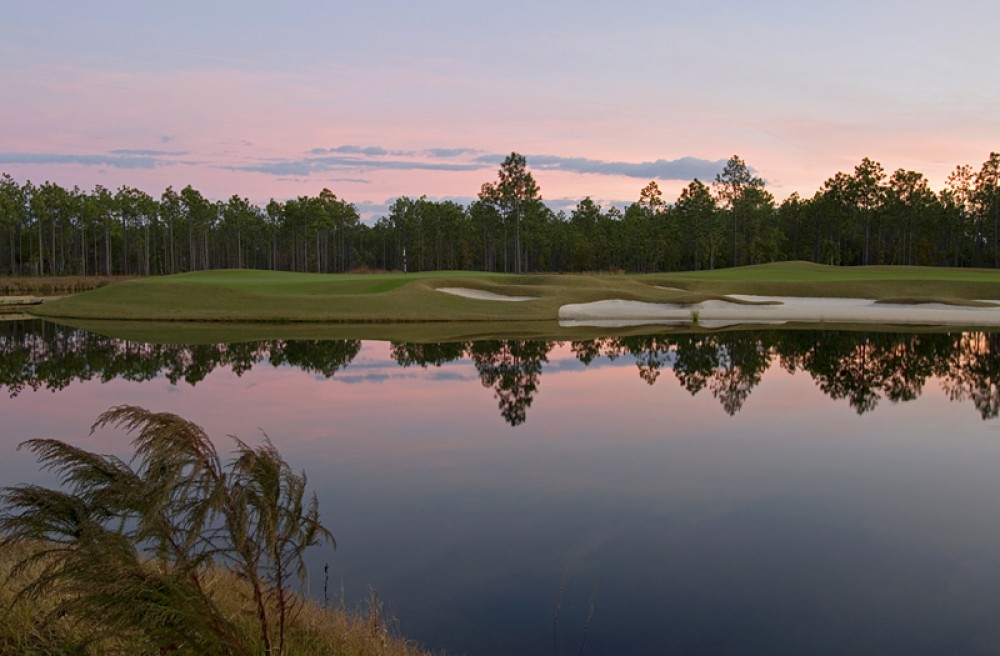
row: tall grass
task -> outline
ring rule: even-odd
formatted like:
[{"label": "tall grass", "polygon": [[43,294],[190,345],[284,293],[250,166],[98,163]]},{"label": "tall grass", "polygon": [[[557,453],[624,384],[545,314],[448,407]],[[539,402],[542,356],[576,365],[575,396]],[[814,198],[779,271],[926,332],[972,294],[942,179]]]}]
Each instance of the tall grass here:
[{"label": "tall grass", "polygon": [[[0,654],[7,656],[113,655],[120,656],[147,656],[164,652],[137,633],[123,633],[112,636],[103,635],[98,627],[71,613],[62,614],[54,613],[64,600],[58,596],[29,597],[17,594],[51,564],[43,559],[26,568],[17,568],[17,564],[40,549],[42,545],[20,544],[0,550],[0,635]],[[290,656],[310,656],[332,654],[347,656],[426,656],[430,653],[395,633],[393,622],[383,616],[376,599],[371,599],[349,611],[325,608],[313,600],[302,598],[300,612],[289,627],[286,654]],[[249,635],[254,633],[252,594],[245,581],[223,567],[213,567],[204,578],[210,596],[226,615],[232,618],[238,630]],[[250,647],[257,653],[264,653],[260,640],[251,640]],[[198,645],[192,645],[193,651],[198,654]]]},{"label": "tall grass", "polygon": [[[0,489],[0,552],[4,556],[2,588],[12,595],[4,605],[6,632],[0,632],[0,645],[13,653],[213,654],[234,656],[316,654],[317,640],[335,637],[317,630],[322,613],[294,588],[306,577],[304,554],[308,548],[332,542],[333,536],[320,521],[316,496],[306,497],[306,475],[293,472],[268,439],[255,448],[237,439],[232,459],[225,463],[202,428],[175,415],[121,405],[102,413],[92,428],[115,427],[133,436],[131,460],[93,453],[58,440],[36,438],[22,443],[60,481],[57,489],[25,484]],[[361,653],[384,653],[390,641],[374,601]]]}]

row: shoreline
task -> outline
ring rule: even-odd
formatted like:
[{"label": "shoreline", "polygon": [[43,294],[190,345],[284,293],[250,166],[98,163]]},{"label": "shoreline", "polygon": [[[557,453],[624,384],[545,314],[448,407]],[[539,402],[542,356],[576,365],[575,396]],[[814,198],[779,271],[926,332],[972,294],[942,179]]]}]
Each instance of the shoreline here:
[{"label": "shoreline", "polygon": [[465,271],[351,275],[238,270],[209,271],[130,280],[23,309],[33,316],[66,320],[315,323],[473,322],[498,326],[511,322],[544,322],[607,327],[607,321],[708,327],[728,325],[832,324],[961,325],[1000,328],[1000,301],[980,301],[975,299],[1000,299],[1000,271],[889,267],[833,269],[794,262],[706,272],[646,275],[546,274],[515,275]]},{"label": "shoreline", "polygon": [[733,294],[728,297],[742,302],[711,300],[692,304],[654,303],[641,301],[609,300],[560,306],[558,318],[561,326],[570,327],[583,326],[620,327],[647,324],[694,324],[706,327],[718,327],[742,324],[828,323],[878,323],[922,325],[1000,326],[1000,301],[981,301],[995,306],[962,306],[939,303],[884,303],[871,299],[819,297],[764,296]]}]

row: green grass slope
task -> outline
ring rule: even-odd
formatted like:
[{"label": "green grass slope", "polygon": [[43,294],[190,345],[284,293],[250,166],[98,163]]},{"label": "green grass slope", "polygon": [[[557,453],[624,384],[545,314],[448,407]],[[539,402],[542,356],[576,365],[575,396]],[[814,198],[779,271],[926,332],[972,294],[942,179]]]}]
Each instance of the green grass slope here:
[{"label": "green grass slope", "polygon": [[[129,280],[45,304],[30,311],[37,316],[81,320],[205,321],[228,322],[339,322],[346,323],[452,321],[467,322],[531,322],[556,320],[561,305],[611,299],[688,303],[735,294],[874,298],[916,303],[929,301],[964,304],[976,299],[1000,299],[1000,271],[919,267],[833,267],[800,262],[789,262],[710,271],[636,275],[580,275],[558,274],[513,275],[472,272],[436,272],[413,274],[315,274],[238,270],[211,271]],[[442,287],[463,287],[507,295],[536,296],[537,300],[514,302],[470,299],[436,291]]]},{"label": "green grass slope", "polygon": [[1000,299],[1000,274],[999,270],[906,266],[859,266],[853,267],[831,266],[798,261],[794,261],[709,271],[685,272],[652,275],[645,277],[659,284],[672,286],[693,292],[798,296],[865,298],[880,300],[905,299],[957,303],[978,299]]},{"label": "green grass slope", "polygon": [[[706,295],[670,292],[627,276],[539,275],[522,276],[461,272],[439,272],[431,274],[384,274],[350,275],[247,271],[209,271],[172,276],[139,279],[108,286],[37,307],[35,315],[55,318],[170,321],[353,322],[465,321],[534,321],[555,320],[561,305],[613,298],[662,302],[696,302]],[[537,300],[514,302],[470,299],[436,291],[441,287],[461,287],[514,296],[536,296]]]}]

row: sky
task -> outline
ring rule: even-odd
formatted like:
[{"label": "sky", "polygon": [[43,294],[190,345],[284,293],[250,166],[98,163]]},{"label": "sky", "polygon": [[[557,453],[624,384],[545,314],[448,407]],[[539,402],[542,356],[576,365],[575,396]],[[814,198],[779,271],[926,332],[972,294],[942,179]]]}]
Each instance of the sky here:
[{"label": "sky", "polygon": [[213,200],[238,195],[259,203],[331,190],[372,220],[398,195],[469,202],[512,150],[524,154],[545,198],[555,209],[570,208],[587,195],[606,207],[634,202],[647,182],[655,179],[669,201],[695,177],[710,182],[728,158],[737,154],[763,178],[779,201],[795,192],[809,197],[839,170],[849,172],[866,156],[880,162],[888,172],[901,168],[919,171],[938,189],[958,164],[978,166],[1000,147],[1000,51],[994,46],[1000,6],[995,0],[829,2],[718,0],[707,2],[512,0],[507,2],[370,0],[366,2],[215,0],[144,3],[113,0],[7,2],[0,20],[0,171],[24,180],[74,186],[136,187],[155,195],[191,184]]}]

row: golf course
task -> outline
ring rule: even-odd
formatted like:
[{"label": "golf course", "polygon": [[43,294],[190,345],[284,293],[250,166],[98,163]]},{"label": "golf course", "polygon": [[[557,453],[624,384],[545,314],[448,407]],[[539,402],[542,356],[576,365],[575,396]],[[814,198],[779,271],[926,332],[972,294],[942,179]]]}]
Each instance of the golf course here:
[{"label": "golf course", "polygon": [[706,271],[651,274],[542,274],[520,275],[459,271],[419,273],[317,274],[246,270],[219,270],[140,278],[119,282],[29,308],[34,316],[66,320],[225,322],[400,323],[405,322],[522,322],[559,320],[564,307],[611,301],[634,302],[698,311],[700,303],[723,302],[732,307],[778,305],[785,299],[866,299],[878,305],[908,306],[915,312],[925,305],[988,310],[1000,301],[1000,272],[993,270],[890,266],[836,267],[803,262],[788,262]]}]

